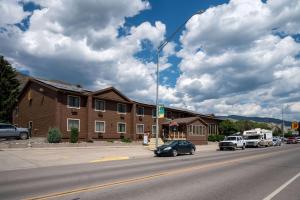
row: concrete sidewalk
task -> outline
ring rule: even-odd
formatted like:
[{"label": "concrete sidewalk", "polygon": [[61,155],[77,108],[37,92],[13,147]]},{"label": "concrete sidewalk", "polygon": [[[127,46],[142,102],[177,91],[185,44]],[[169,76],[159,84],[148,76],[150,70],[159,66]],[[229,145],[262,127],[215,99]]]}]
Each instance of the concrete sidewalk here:
[{"label": "concrete sidewalk", "polygon": [[[114,145],[112,146],[101,146],[79,147],[70,147],[48,148],[45,147],[41,148],[16,148],[2,149],[0,152],[0,171],[1,171],[32,168],[73,164],[88,163],[109,161],[114,160],[120,160],[138,158],[149,158],[149,159],[153,157],[153,152],[149,150],[147,146],[137,145]],[[217,146],[214,142],[213,144],[197,146],[197,152],[203,152],[216,151]]]}]

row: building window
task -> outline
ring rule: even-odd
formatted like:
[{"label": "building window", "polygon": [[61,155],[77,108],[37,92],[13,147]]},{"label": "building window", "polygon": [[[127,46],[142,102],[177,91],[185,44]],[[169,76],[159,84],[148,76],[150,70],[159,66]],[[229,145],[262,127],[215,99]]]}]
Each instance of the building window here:
[{"label": "building window", "polygon": [[190,135],[203,136],[205,135],[205,126],[201,125],[189,125],[188,128],[188,132]]},{"label": "building window", "polygon": [[121,114],[126,114],[126,104],[118,103],[117,106],[117,112]]},{"label": "building window", "polygon": [[156,109],[152,109],[152,118],[156,118],[157,112],[156,114]]},{"label": "building window", "polygon": [[172,119],[172,113],[173,112],[169,111],[168,110],[166,118],[171,119]]},{"label": "building window", "polygon": [[137,124],[136,127],[137,125],[136,132],[138,134],[144,134],[144,124]]},{"label": "building window", "polygon": [[95,99],[95,111],[100,111],[105,112],[105,101],[101,100],[99,100]]},{"label": "building window", "polygon": [[137,116],[144,116],[144,108],[142,107],[138,107],[137,110]]},{"label": "building window", "polygon": [[119,122],[118,124],[117,131],[119,133],[126,133],[126,123]]},{"label": "building window", "polygon": [[100,133],[104,133],[105,131],[105,122],[103,121],[95,121],[95,132]]},{"label": "building window", "polygon": [[79,132],[80,130],[80,119],[67,119],[67,131],[71,131],[71,128],[77,128]]},{"label": "building window", "polygon": [[79,110],[80,106],[80,97],[76,96],[74,96],[68,95],[68,107],[71,108],[78,108]]},{"label": "building window", "polygon": [[152,135],[156,135],[156,125],[152,125]]}]

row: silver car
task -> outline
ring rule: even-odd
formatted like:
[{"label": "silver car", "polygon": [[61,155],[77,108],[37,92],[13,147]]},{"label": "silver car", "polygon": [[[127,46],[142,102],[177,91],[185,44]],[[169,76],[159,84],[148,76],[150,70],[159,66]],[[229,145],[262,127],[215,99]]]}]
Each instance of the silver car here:
[{"label": "silver car", "polygon": [[18,128],[15,126],[10,124],[0,123],[0,137],[4,138],[13,137],[19,138],[23,140],[28,139],[29,135],[29,132],[27,128]]},{"label": "silver car", "polygon": [[271,140],[273,141],[273,146],[281,146],[281,139],[277,137],[275,137]]}]

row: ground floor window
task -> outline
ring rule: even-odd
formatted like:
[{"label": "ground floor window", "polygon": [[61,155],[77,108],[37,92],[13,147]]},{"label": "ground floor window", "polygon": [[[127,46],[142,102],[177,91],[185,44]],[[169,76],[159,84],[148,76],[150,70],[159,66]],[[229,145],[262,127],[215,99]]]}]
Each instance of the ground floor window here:
[{"label": "ground floor window", "polygon": [[105,131],[105,122],[103,121],[95,121],[95,132],[104,133]]},{"label": "ground floor window", "polygon": [[188,128],[188,133],[191,135],[201,136],[205,135],[205,126],[201,125],[189,125]]},{"label": "ground floor window", "polygon": [[117,128],[117,132],[120,133],[126,133],[126,123],[119,122]]},{"label": "ground floor window", "polygon": [[144,124],[137,124],[136,133],[139,134],[144,134]]},{"label": "ground floor window", "polygon": [[71,118],[67,119],[67,131],[71,131],[71,128],[77,128],[79,132],[80,130],[80,119],[69,119]]},{"label": "ground floor window", "polygon": [[208,135],[218,134],[218,125],[216,124],[209,124],[208,127]]}]

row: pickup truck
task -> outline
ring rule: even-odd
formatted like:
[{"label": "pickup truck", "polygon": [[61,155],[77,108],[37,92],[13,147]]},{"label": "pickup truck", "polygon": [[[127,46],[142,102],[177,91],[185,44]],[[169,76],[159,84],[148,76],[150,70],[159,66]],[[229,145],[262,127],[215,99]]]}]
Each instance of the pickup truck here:
[{"label": "pickup truck", "polygon": [[23,140],[28,139],[29,135],[29,130],[26,128],[17,128],[17,127],[10,124],[0,123],[0,137],[8,138],[9,137],[15,137]]},{"label": "pickup truck", "polygon": [[241,136],[226,136],[224,140],[219,142],[219,147],[220,151],[225,150],[223,149],[228,149],[237,150],[235,149],[240,148],[244,150],[246,145],[245,141],[244,140]]}]

